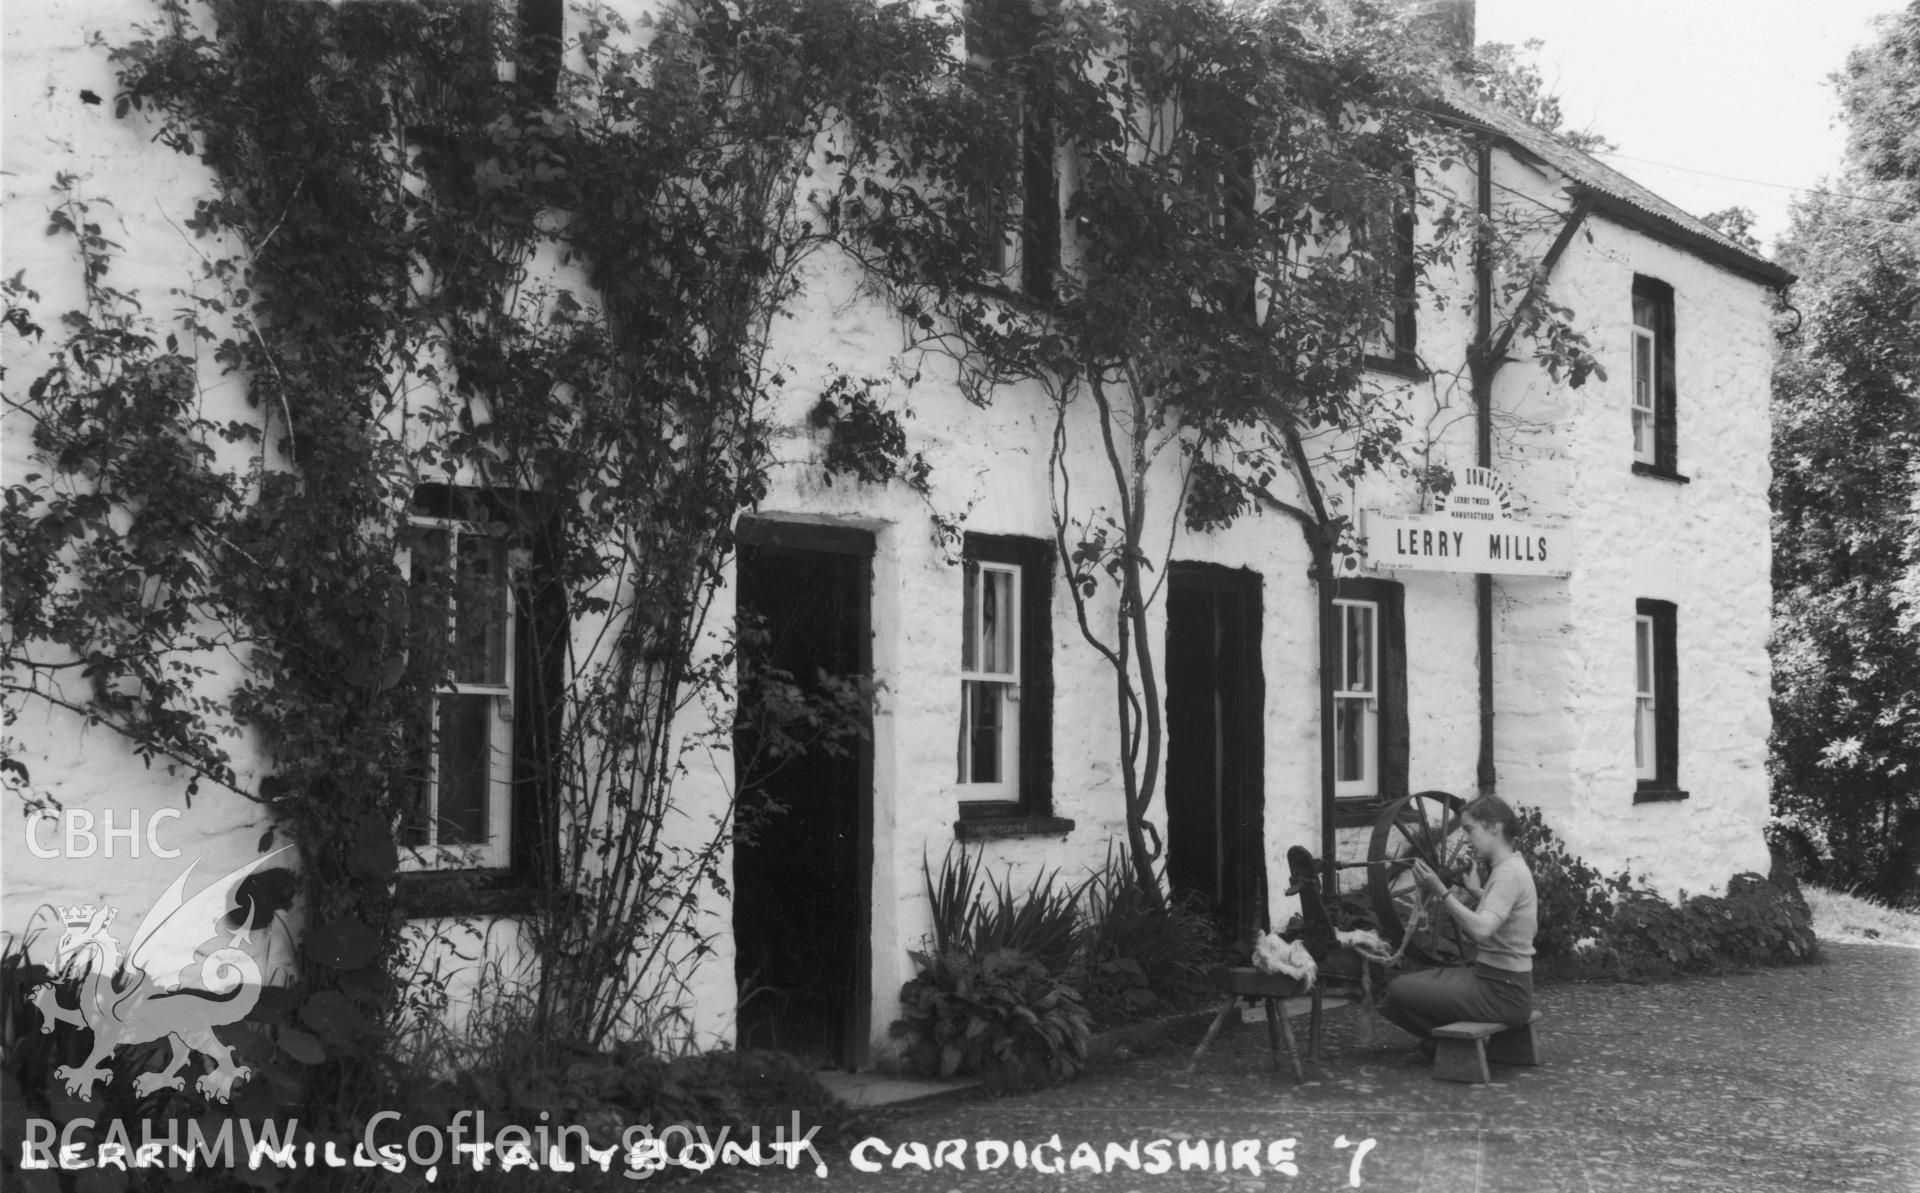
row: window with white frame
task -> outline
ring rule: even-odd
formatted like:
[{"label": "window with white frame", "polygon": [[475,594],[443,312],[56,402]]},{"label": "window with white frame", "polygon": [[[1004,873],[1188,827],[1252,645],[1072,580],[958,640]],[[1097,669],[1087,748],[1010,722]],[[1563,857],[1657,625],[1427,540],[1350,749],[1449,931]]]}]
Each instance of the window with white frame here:
[{"label": "window with white frame", "polygon": [[1649,615],[1637,615],[1635,642],[1636,672],[1634,739],[1636,778],[1644,783],[1659,779],[1658,753],[1658,706],[1655,651],[1656,629],[1654,618]]},{"label": "window with white frame", "polygon": [[1672,286],[1651,277],[1635,276],[1632,288],[1631,402],[1632,470],[1683,482],[1687,479],[1677,472],[1677,403],[1675,333],[1675,296]]},{"label": "window with white frame", "polygon": [[967,558],[964,567],[961,668],[961,710],[957,773],[963,800],[1013,803],[1020,799],[1022,568],[1017,564]]},{"label": "window with white frame", "polygon": [[431,673],[433,691],[416,737],[420,777],[411,813],[402,822],[401,843],[408,848],[402,865],[412,869],[499,868],[509,865],[516,677],[514,608],[509,545],[497,524],[451,517],[417,516],[410,519],[414,534],[409,565],[417,596],[416,615],[422,618],[415,643]]},{"label": "window with white frame", "polygon": [[1677,606],[1665,600],[1639,599],[1635,608],[1635,637],[1634,752],[1637,801],[1686,799],[1688,794],[1679,785],[1679,742],[1680,732],[1677,633]]},{"label": "window with white frame", "polygon": [[1338,638],[1338,661],[1336,666],[1334,700],[1335,728],[1335,794],[1337,798],[1379,795],[1380,781],[1379,718],[1379,607],[1377,601],[1335,600],[1335,625]]},{"label": "window with white frame", "polygon": [[1650,465],[1657,461],[1656,429],[1658,358],[1657,318],[1653,298],[1645,292],[1635,292],[1633,299],[1632,396],[1631,419],[1634,459]]}]

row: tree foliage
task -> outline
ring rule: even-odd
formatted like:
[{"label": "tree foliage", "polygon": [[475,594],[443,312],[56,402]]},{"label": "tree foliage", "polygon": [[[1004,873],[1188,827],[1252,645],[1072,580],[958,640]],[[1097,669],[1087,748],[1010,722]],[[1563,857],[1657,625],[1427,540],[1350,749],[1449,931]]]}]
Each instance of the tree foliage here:
[{"label": "tree foliage", "polygon": [[1879,18],[1877,39],[1849,55],[1846,67],[1835,77],[1848,127],[1848,165],[1855,177],[1889,185],[1895,195],[1908,204],[1920,203],[1920,9],[1910,2],[1907,7]]},{"label": "tree foliage", "polygon": [[[1546,301],[1522,221],[1477,213],[1440,181],[1467,148],[1430,116],[1436,64],[1396,10],[1296,1],[1256,5],[1202,5],[1153,0],[993,5],[967,29],[972,54],[947,84],[871,132],[899,162],[885,177],[832,198],[830,212],[848,226],[851,249],[917,328],[923,348],[948,355],[969,396],[983,404],[1014,384],[1044,392],[1055,412],[1050,471],[1056,543],[1083,638],[1111,668],[1131,862],[1147,890],[1162,847],[1151,820],[1164,747],[1159,649],[1149,612],[1179,531],[1219,529],[1259,505],[1291,516],[1323,563],[1348,528],[1330,493],[1363,476],[1407,471],[1405,389],[1368,366],[1407,292],[1404,279],[1441,271],[1475,249],[1501,257],[1502,323],[1521,331],[1549,370],[1577,385],[1594,366],[1565,311]],[[1032,186],[1036,143],[1059,144],[1060,192]],[[1068,231],[1057,246],[1034,235],[1035,204],[1063,217]],[[1400,218],[1416,213],[1426,235],[1403,238]],[[1003,244],[1024,254],[1018,269],[1004,268]],[[1442,349],[1435,371],[1463,368]],[[1430,282],[1411,301],[1435,301]]]},{"label": "tree foliage", "polygon": [[[1430,185],[1460,148],[1425,115],[1427,66],[1391,12],[1294,0],[1246,7],[1152,0],[1004,5],[1022,36],[965,43],[950,17],[854,0],[673,5],[642,31],[591,10],[548,96],[504,6],[284,4],[263,0],[159,0],[157,25],[116,50],[119,114],[206,167],[210,188],[186,219],[205,269],[171,325],[110,284],[114,247],[70,187],[55,197],[54,232],[75,238],[87,303],[43,317],[23,279],[7,286],[7,327],[51,338],[44,368],[7,412],[33,428],[34,470],[6,488],[8,710],[48,699],[122,732],[140,752],[257,799],[299,848],[308,933],[294,1004],[334,1008],[319,1085],[365,1103],[384,1047],[368,1024],[393,1010],[403,910],[395,901],[396,833],[421,786],[420,712],[444,685],[447,646],[429,628],[461,591],[454,569],[411,566],[424,541],[409,515],[423,486],[487,489],[496,503],[467,516],[519,559],[512,599],[543,631],[521,645],[544,690],[526,721],[543,735],[536,821],[515,828],[540,846],[524,925],[537,957],[535,1021],[548,1038],[643,1034],[670,1045],[685,1008],[682,980],[711,947],[695,913],[736,829],[729,805],[691,826],[675,796],[698,752],[727,745],[738,661],[706,616],[729,571],[735,519],[765,495],[780,364],[768,358],[769,324],[802,293],[805,263],[827,249],[851,252],[928,350],[945,351],[977,401],[1024,382],[1054,401],[1054,526],[1085,640],[1112,665],[1133,866],[1156,892],[1149,827],[1163,733],[1150,607],[1176,525],[1223,526],[1258,503],[1287,511],[1323,561],[1346,525],[1327,487],[1405,466],[1401,398],[1364,367],[1370,336],[1396,311],[1403,268],[1438,269],[1468,247],[1504,255],[1503,314],[1552,372],[1578,383],[1594,362],[1507,232]],[[851,380],[828,393],[843,477],[924,484],[896,421]],[[1019,181],[1047,137],[1071,167],[1049,276],[993,277],[1005,238],[1053,225],[1045,198]],[[821,709],[759,681],[780,741],[834,733],[861,695],[839,687]],[[247,418],[206,422],[200,387],[217,370],[246,395]],[[234,729],[257,735],[271,768],[257,783],[235,772],[222,741]],[[1433,234],[1403,247],[1390,230],[1408,202]],[[225,693],[201,682],[212,659],[241,678]],[[677,731],[701,712],[718,728],[691,741]]]},{"label": "tree foliage", "polygon": [[1920,7],[1884,21],[1877,42],[1854,53],[1838,81],[1850,133],[1843,188],[1860,199],[1820,193],[1797,204],[1780,259],[1800,275],[1791,300],[1801,318],[1781,336],[1774,386],[1774,734],[1772,756],[1776,809],[1824,836],[1831,880],[1897,896],[1920,889],[1920,644],[1916,637],[1916,506],[1920,440],[1920,226],[1920,158],[1913,153],[1912,105],[1920,89]]},{"label": "tree foliage", "polygon": [[1755,252],[1761,249],[1760,241],[1751,232],[1757,217],[1751,209],[1736,205],[1707,213],[1699,217],[1702,222],[1742,247]]},{"label": "tree foliage", "polygon": [[1615,151],[1619,146],[1591,128],[1568,129],[1561,99],[1540,71],[1537,60],[1545,42],[1533,38],[1517,46],[1508,43],[1488,42],[1476,46],[1471,82],[1479,96],[1582,152],[1601,153]]},{"label": "tree foliage", "polygon": [[[882,99],[890,73],[925,80],[946,50],[945,26],[895,7],[848,3],[668,6],[641,31],[589,10],[552,94],[543,94],[509,6],[159,0],[155,25],[111,51],[121,73],[117,113],[205,166],[209,189],[184,219],[205,269],[171,323],[112,285],[115,246],[68,178],[55,198],[51,233],[74,238],[86,305],[49,317],[22,278],[7,285],[7,327],[48,341],[41,373],[8,399],[9,426],[32,427],[33,468],[6,488],[6,712],[48,700],[121,732],[139,752],[261,803],[275,835],[297,843],[306,933],[289,1011],[348,1006],[312,1084],[363,1112],[391,1050],[374,1025],[394,1014],[406,976],[396,873],[430,754],[422,716],[449,676],[448,609],[466,596],[458,569],[432,564],[413,514],[422,491],[486,492],[459,515],[514,559],[511,602],[533,629],[516,656],[536,693],[513,732],[539,739],[513,783],[543,793],[515,818],[518,911],[534,952],[532,1026],[548,1039],[638,1036],[663,1049],[685,1043],[688,978],[712,946],[695,914],[736,830],[729,802],[690,814],[676,796],[692,767],[727,755],[740,675],[729,635],[707,625],[713,596],[730,572],[735,519],[764,495],[770,458],[766,420],[783,382],[767,353],[769,324],[798,294],[800,267],[832,234],[800,195],[829,135]],[[777,676],[751,676],[765,758],[726,767],[725,786],[807,739],[842,743],[871,693],[841,684],[811,703]],[[228,373],[248,408],[234,423],[209,423],[203,384]],[[483,874],[402,881],[453,906],[500,876]],[[270,773],[236,774],[224,738],[255,734]],[[836,150],[839,171],[871,169],[872,146]]]}]

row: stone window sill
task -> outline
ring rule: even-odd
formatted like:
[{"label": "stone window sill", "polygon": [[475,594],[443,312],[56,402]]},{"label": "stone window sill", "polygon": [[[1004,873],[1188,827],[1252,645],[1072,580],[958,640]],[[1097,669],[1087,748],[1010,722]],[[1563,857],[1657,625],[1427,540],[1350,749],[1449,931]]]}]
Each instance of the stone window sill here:
[{"label": "stone window sill", "polygon": [[1632,464],[1632,473],[1680,484],[1689,484],[1691,479],[1669,466],[1649,464],[1643,461],[1635,460]]},{"label": "stone window sill", "polygon": [[1064,837],[1074,829],[1076,823],[1070,819],[1048,816],[1015,816],[967,817],[954,822],[954,837],[960,841],[979,841],[1036,837]]},{"label": "stone window sill", "polygon": [[1369,354],[1363,357],[1363,367],[1369,370],[1388,374],[1416,381],[1426,380],[1429,375],[1413,356],[1381,356]]},{"label": "stone window sill", "polygon": [[1652,783],[1638,786],[1634,795],[1634,803],[1669,802],[1689,799],[1689,793],[1671,784]]},{"label": "stone window sill", "polygon": [[525,876],[508,869],[477,869],[473,870],[408,871],[398,874],[395,898],[402,911],[410,918],[475,915],[492,916],[516,916],[532,912],[540,892]]}]

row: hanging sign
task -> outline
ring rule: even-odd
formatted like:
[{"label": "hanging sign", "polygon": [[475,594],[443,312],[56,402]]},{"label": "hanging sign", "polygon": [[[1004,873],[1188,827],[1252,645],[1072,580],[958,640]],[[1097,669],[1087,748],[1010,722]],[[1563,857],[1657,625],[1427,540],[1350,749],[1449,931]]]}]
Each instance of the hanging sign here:
[{"label": "hanging sign", "polygon": [[1455,483],[1449,492],[1436,495],[1433,513],[1395,515],[1363,510],[1361,525],[1366,563],[1374,569],[1555,576],[1570,575],[1571,560],[1570,538],[1559,528],[1512,518],[1513,494],[1506,480],[1487,468],[1456,469]]},{"label": "hanging sign", "polygon": [[1512,516],[1513,498],[1511,486],[1498,474],[1487,468],[1472,467],[1455,470],[1453,486],[1447,493],[1435,493],[1433,513],[1471,520],[1510,520]]}]

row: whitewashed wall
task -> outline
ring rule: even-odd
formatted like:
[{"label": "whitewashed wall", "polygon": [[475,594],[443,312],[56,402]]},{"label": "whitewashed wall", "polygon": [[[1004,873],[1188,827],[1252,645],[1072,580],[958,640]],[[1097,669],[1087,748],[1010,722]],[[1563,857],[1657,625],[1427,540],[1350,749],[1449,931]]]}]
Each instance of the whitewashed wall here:
[{"label": "whitewashed wall", "polygon": [[[154,128],[140,119],[115,120],[111,104],[117,87],[105,49],[87,42],[96,33],[123,42],[137,21],[154,19],[158,11],[137,0],[95,0],[58,6],[6,5],[0,23],[4,36],[4,173],[0,175],[6,274],[18,273],[43,299],[38,311],[52,341],[62,332],[49,317],[82,304],[80,269],[70,237],[45,234],[57,174],[75,175],[72,194],[93,204],[90,215],[120,247],[107,283],[141,296],[156,323],[184,301],[171,292],[200,292],[200,254],[220,251],[182,227],[208,182],[198,162],[151,143]],[[42,944],[49,949],[60,933],[50,907],[78,903],[117,905],[128,931],[179,871],[199,858],[198,876],[226,873],[253,859],[266,821],[255,804],[205,783],[188,806],[186,777],[143,765],[116,734],[36,701],[23,704],[19,721],[4,729],[37,788],[100,828],[109,813],[122,828],[137,815],[142,829],[135,858],[124,839],[114,841],[115,856],[77,834],[71,847],[54,825],[40,829],[39,845],[57,848],[58,857],[37,857],[15,799],[0,809],[0,930],[17,935],[52,924]],[[7,387],[23,386],[47,366],[44,349],[7,331],[3,345]],[[209,361],[200,376],[210,418],[250,420],[236,382],[221,378]],[[7,484],[20,483],[31,467],[29,429],[10,418],[0,433],[0,468]],[[253,790],[265,762],[253,741],[241,738],[227,740],[242,787]],[[239,678],[238,664],[223,655],[209,655],[210,687],[227,688]],[[156,812],[179,811],[179,819],[161,819],[150,843],[146,829]],[[155,855],[152,844],[179,856]],[[84,102],[88,90],[104,102]]]},{"label": "whitewashed wall", "polygon": [[[1608,362],[1609,377],[1567,403],[1559,458],[1535,467],[1556,469],[1571,498],[1566,513],[1579,555],[1565,592],[1565,644],[1535,638],[1516,651],[1501,691],[1503,717],[1539,708],[1540,735],[1506,734],[1502,748],[1566,758],[1512,792],[1562,814],[1571,847],[1604,869],[1628,868],[1668,894],[1717,887],[1737,871],[1768,869],[1761,829],[1767,814],[1766,742],[1770,729],[1768,656],[1770,545],[1768,513],[1770,336],[1768,292],[1708,262],[1601,219],[1590,242],[1578,239],[1561,265],[1556,293],[1591,320],[1592,337]],[[1685,801],[1633,804],[1632,626],[1638,598],[1669,600],[1677,606],[1680,787],[1690,795]],[[1631,472],[1629,426],[1631,287],[1635,273],[1656,278],[1674,287],[1678,469],[1687,484]],[[1515,599],[1507,614],[1508,632],[1539,633],[1541,610],[1522,610],[1518,581],[1501,588]],[[1544,677],[1536,692],[1527,674]]]},{"label": "whitewashed wall", "polygon": [[[1523,361],[1500,373],[1495,403],[1505,414],[1494,461],[1528,505],[1527,516],[1565,529],[1579,544],[1572,577],[1496,581],[1497,764],[1503,796],[1542,807],[1574,851],[1608,870],[1628,865],[1666,891],[1706,889],[1765,863],[1767,693],[1767,307],[1761,287],[1597,216],[1559,264],[1553,297],[1577,309],[1610,374],[1571,393]],[[928,919],[919,866],[951,841],[958,799],[951,754],[958,698],[959,573],[933,540],[929,505],[979,532],[1050,536],[1047,455],[1052,413],[1037,391],[1007,391],[984,411],[962,401],[943,362],[908,356],[897,319],[858,293],[844,267],[824,257],[799,308],[777,327],[772,359],[790,378],[773,486],[762,516],[860,525],[874,531],[873,662],[885,690],[874,730],[873,1021],[878,1052]],[[5,8],[5,221],[7,260],[56,308],[78,300],[68,243],[39,236],[56,171],[81,175],[81,194],[116,201],[106,232],[127,247],[115,266],[117,284],[153,297],[196,283],[197,250],[177,227],[208,183],[196,163],[150,144],[151,128],[111,117],[114,83],[103,52],[84,41],[96,29],[117,40],[150,10],[136,0],[99,0],[95,4]],[[207,790],[186,809],[181,780],[144,767],[112,735],[33,705],[11,732],[38,785],[79,810],[181,809],[162,832],[181,860],[33,857],[13,808],[0,813],[0,927],[20,933],[41,904],[93,902],[140,908],[196,853],[212,868],[250,861],[265,821],[248,801]],[[1264,579],[1261,663],[1266,680],[1265,841],[1275,922],[1286,920],[1284,850],[1320,842],[1315,602],[1300,531],[1280,514],[1258,513],[1217,536],[1180,536],[1172,557],[1256,569]],[[990,842],[987,856],[1020,876],[1055,867],[1076,878],[1125,836],[1108,670],[1081,640],[1069,595],[1055,582],[1054,810],[1077,825],[1069,836]],[[1408,572],[1405,584],[1411,784],[1472,794],[1478,741],[1473,586],[1468,577]],[[903,488],[821,482],[822,440],[804,416],[831,375],[888,377],[917,372],[921,380],[891,392],[909,410],[908,446],[934,463],[930,504]],[[1636,271],[1670,282],[1677,296],[1680,469],[1688,486],[1631,474],[1627,430],[1629,290]],[[1683,803],[1633,804],[1631,627],[1638,596],[1678,604]],[[1439,376],[1413,386],[1415,416],[1432,462],[1475,463],[1464,382]],[[722,944],[691,984],[699,1034],[709,1044],[731,1039],[734,993],[727,907],[709,892],[701,913]],[[1446,310],[1422,309],[1420,349],[1440,369],[1458,369],[1472,325],[1453,274]],[[1387,478],[1343,495],[1346,507],[1412,512],[1419,497],[1408,483]],[[236,385],[204,370],[211,416],[248,417]],[[725,796],[718,770],[693,775],[682,791],[690,806]],[[1552,199],[1538,174],[1501,158],[1501,181]],[[9,478],[25,470],[25,437],[10,424],[3,449]],[[233,743],[244,786],[251,786],[264,761],[246,738]],[[35,349],[8,336],[9,377],[31,376]],[[500,960],[516,960],[511,927],[488,935]],[[711,624],[731,624],[732,594],[721,593]],[[1080,456],[1079,474],[1095,476],[1094,457]],[[475,976],[443,973],[459,990]],[[82,104],[83,87],[109,103]]]}]

